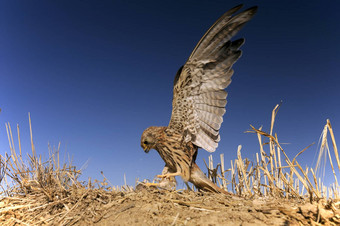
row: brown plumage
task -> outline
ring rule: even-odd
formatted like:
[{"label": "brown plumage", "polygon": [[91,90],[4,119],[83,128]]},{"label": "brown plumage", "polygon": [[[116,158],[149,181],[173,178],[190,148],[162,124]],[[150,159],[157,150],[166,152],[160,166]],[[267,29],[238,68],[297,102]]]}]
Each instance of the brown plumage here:
[{"label": "brown plumage", "polygon": [[213,182],[209,180],[199,168],[195,162],[197,154],[198,147],[191,142],[183,142],[183,136],[179,134],[169,132],[166,127],[149,127],[143,132],[141,141],[141,145],[147,154],[151,148],[157,150],[161,157],[164,161],[166,165],[164,169],[168,173],[161,175],[157,176],[167,178],[177,176],[181,176],[184,181],[193,183],[197,188],[207,191],[214,192],[219,192],[226,193],[224,190],[216,186]]},{"label": "brown plumage", "polygon": [[141,144],[142,148],[147,152],[151,149],[156,149],[164,161],[166,165],[168,173],[158,176],[165,178],[177,176],[181,176],[185,182],[192,182],[197,188],[214,192],[224,192],[224,190],[220,189],[207,178],[195,163],[198,148],[202,148],[210,152],[214,152],[217,147],[220,140],[219,129],[220,129],[225,111],[227,93],[224,89],[230,84],[233,71],[232,66],[241,55],[240,47],[244,43],[244,39],[229,41],[256,13],[257,7],[252,7],[232,17],[242,6],[242,4],[228,11],[213,24],[198,43],[185,64],[180,68],[175,77],[173,92],[172,112],[170,122],[168,127],[149,127],[142,133]]}]

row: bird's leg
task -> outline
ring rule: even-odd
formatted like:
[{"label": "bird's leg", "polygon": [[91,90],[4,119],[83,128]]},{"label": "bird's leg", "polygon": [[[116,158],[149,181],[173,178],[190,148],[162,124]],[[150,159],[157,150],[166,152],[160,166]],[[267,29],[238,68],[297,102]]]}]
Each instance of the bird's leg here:
[{"label": "bird's leg", "polygon": [[182,175],[181,174],[180,172],[175,172],[177,173],[170,173],[159,175],[156,176],[159,178],[168,178],[178,176]]},{"label": "bird's leg", "polygon": [[144,185],[149,187],[154,186],[158,186],[159,184],[160,183],[155,183],[147,182],[149,183],[145,183]]},{"label": "bird's leg", "polygon": [[157,175],[158,178],[161,178],[170,179],[170,177],[174,177],[181,174],[177,174],[177,172],[175,172],[171,170],[170,170],[168,166],[165,166],[162,171],[162,174],[161,175]]},{"label": "bird's leg", "polygon": [[162,171],[162,175],[157,175],[158,178],[162,178],[159,183],[145,183],[146,186],[153,186],[165,188],[167,187],[172,188],[176,187],[177,181],[176,183],[175,177],[167,175],[172,174],[170,169],[169,169],[166,165]]}]

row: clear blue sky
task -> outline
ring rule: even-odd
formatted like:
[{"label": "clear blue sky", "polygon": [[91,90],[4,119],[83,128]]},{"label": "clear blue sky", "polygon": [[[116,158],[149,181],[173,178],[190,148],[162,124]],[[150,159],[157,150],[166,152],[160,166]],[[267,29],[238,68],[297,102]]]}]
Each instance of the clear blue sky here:
[{"label": "clear blue sky", "polygon": [[[101,178],[100,171],[115,185],[122,185],[125,172],[128,184],[134,185],[135,179],[151,179],[162,170],[164,163],[155,151],[145,154],[140,146],[140,136],[144,129],[152,125],[167,125],[170,120],[173,78],[179,67],[184,63],[199,39],[215,20],[227,10],[242,2],[238,1],[41,1],[2,0],[0,4],[0,112],[0,155],[9,151],[4,122],[10,122],[13,127],[20,125],[24,152],[30,151],[29,141],[28,112],[31,113],[35,145],[38,152],[48,158],[47,143],[57,146],[61,141],[61,151],[74,156],[74,163],[80,167],[89,159],[89,164],[84,172],[84,177]],[[281,142],[291,143],[283,146],[291,158],[301,150],[313,142],[317,142],[327,118],[331,120],[338,143],[340,143],[340,79],[339,74],[340,40],[340,3],[336,1],[281,1],[263,0],[259,1],[243,1],[246,8],[255,5],[259,6],[258,13],[236,37],[246,37],[242,58],[234,65],[233,83],[228,87],[228,100],[227,109],[221,129],[221,141],[214,157],[216,162],[220,153],[225,153],[228,167],[231,159],[235,159],[238,144],[243,145],[243,156],[252,159],[259,150],[256,135],[243,133],[250,128],[249,124],[269,130],[271,110],[282,99],[283,103],[278,115],[275,128]],[[302,165],[312,165],[316,149],[315,145],[298,158]],[[200,150],[197,161],[203,169],[203,158],[207,159],[207,151]]]}]

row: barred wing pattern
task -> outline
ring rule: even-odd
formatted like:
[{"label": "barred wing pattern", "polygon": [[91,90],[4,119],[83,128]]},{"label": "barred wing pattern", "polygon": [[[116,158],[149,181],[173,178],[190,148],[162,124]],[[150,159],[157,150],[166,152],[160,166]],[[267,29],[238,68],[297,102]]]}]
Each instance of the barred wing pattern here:
[{"label": "barred wing pattern", "polygon": [[233,41],[229,41],[243,26],[247,22],[251,19],[256,12],[257,7],[250,8],[234,16],[231,16],[243,6],[241,5],[228,11],[213,24],[198,43],[184,66],[180,68],[174,80],[173,97],[173,108],[168,130],[183,134],[186,142],[192,141],[195,145],[213,153],[217,147],[220,140],[219,130],[223,121],[223,117],[225,110],[227,93],[225,89],[231,82],[231,77],[233,74],[232,66],[241,55],[240,46],[244,43],[244,39],[240,39]]}]

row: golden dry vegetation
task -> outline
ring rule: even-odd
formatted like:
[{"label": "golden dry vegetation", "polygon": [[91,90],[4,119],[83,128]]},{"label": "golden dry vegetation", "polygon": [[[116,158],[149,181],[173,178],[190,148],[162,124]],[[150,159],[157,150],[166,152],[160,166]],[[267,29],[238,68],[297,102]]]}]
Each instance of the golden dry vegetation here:
[{"label": "golden dry vegetation", "polygon": [[[339,188],[336,175],[340,170],[339,156],[331,124],[329,119],[323,129],[318,162],[315,169],[308,167],[304,168],[299,164],[298,159],[308,147],[298,152],[293,159],[289,159],[274,132],[274,124],[279,105],[277,105],[272,112],[270,132],[265,132],[260,128],[251,127],[250,133],[254,133],[258,138],[260,150],[253,161],[242,158],[240,145],[237,152],[237,159],[231,161],[229,169],[225,162],[223,154],[220,155],[220,163],[214,167],[212,155],[207,164],[208,175],[216,184],[234,194],[227,195],[185,190],[169,190],[144,186],[144,182],[139,182],[135,188],[126,185],[121,187],[109,186],[105,177],[102,181],[79,181],[80,171],[70,162],[61,164],[59,153],[60,144],[55,150],[49,146],[49,158],[45,160],[35,152],[30,118],[31,154],[22,155],[19,126],[17,126],[17,134],[13,133],[10,124],[6,123],[6,127],[11,153],[1,156],[0,167],[1,192],[0,201],[0,224],[5,225],[121,225],[266,225],[340,225],[340,210]],[[315,171],[320,168],[321,157],[327,155],[329,159],[334,177],[334,184],[329,187],[323,185],[322,178],[318,178]],[[17,138],[18,142],[17,150],[14,144]],[[336,156],[334,161],[331,156]]]}]

